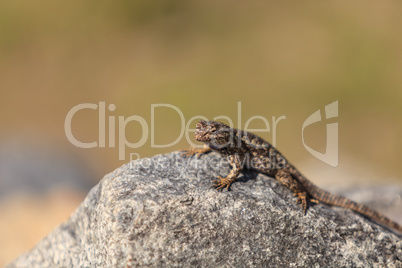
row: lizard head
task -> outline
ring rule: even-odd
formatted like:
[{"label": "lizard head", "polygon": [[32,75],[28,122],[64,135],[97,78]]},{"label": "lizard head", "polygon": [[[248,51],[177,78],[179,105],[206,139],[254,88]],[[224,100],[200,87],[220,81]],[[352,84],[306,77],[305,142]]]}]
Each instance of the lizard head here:
[{"label": "lizard head", "polygon": [[203,142],[212,147],[218,146],[222,147],[230,143],[231,136],[233,129],[226,125],[220,122],[211,121],[207,121],[201,120],[196,124],[195,139],[199,141]]}]

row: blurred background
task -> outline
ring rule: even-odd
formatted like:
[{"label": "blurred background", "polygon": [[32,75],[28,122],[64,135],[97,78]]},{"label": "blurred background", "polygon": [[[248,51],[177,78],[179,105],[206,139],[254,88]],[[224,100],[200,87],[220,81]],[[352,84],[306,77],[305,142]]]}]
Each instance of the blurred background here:
[{"label": "blurred background", "polygon": [[[72,213],[92,187],[107,173],[128,162],[132,153],[142,158],[190,147],[184,136],[172,146],[157,148],[151,144],[151,130],[155,134],[155,144],[169,144],[180,136],[181,122],[178,111],[164,107],[155,109],[153,128],[151,129],[151,104],[169,104],[177,108],[193,129],[197,120],[189,122],[193,116],[204,116],[210,119],[224,115],[243,127],[248,119],[256,115],[265,117],[272,123],[272,117],[287,116],[277,124],[276,146],[313,181],[324,187],[336,187],[382,185],[401,185],[402,133],[402,37],[400,29],[402,24],[402,1],[341,2],[337,1],[252,1],[186,1],[182,0],[150,1],[51,1],[3,0],[0,7],[0,267],[14,259],[22,252],[28,250]],[[334,168],[313,157],[303,146],[301,136],[302,124],[312,113],[335,101],[339,102],[339,117],[314,124],[305,129],[305,143],[317,151],[325,152],[326,124],[339,122],[339,165]],[[126,118],[133,115],[143,117],[150,130],[145,143],[137,149],[126,148],[123,160],[119,160],[119,117]],[[74,115],[71,126],[74,137],[81,142],[98,142],[95,148],[78,148],[67,139],[64,125],[67,114],[74,106],[86,103],[97,104],[98,110],[84,109]],[[122,134],[132,143],[140,141],[143,130],[139,122],[130,122]],[[99,143],[99,108],[101,103],[105,104],[106,142],[103,148]],[[110,138],[108,126],[115,119],[115,138]],[[254,120],[248,128],[263,128],[262,121]],[[269,141],[273,139],[272,125],[270,133],[257,133]]]}]

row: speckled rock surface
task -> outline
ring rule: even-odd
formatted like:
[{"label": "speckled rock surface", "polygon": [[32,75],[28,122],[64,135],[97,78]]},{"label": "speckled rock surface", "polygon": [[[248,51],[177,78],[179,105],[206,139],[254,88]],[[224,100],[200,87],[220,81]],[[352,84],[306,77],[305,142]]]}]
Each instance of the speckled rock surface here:
[{"label": "speckled rock surface", "polygon": [[104,177],[100,183],[92,189],[85,200],[68,220],[39,242],[35,248],[19,257],[8,267],[128,267],[147,266],[243,267],[247,266],[264,267],[402,267],[402,238],[350,211],[338,208],[330,208],[322,204],[311,206],[305,216],[291,193],[272,179],[252,171],[245,171],[229,191],[219,192],[210,188],[214,177],[227,175],[229,168],[227,162],[214,152],[199,158],[184,159],[177,152],[136,161],[125,165]]}]

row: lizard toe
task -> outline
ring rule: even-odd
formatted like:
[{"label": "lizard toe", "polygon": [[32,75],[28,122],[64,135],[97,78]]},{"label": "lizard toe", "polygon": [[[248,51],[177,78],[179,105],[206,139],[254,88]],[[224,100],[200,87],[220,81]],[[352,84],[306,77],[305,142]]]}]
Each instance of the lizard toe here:
[{"label": "lizard toe", "polygon": [[194,151],[190,149],[185,149],[187,150],[181,150],[180,152],[181,156],[188,158],[186,157],[192,157],[195,153]]},{"label": "lizard toe", "polygon": [[226,187],[228,190],[231,183],[230,182],[230,181],[225,178],[223,178],[219,176],[216,178],[220,180],[217,180],[213,181],[213,187],[218,190],[222,190]]}]

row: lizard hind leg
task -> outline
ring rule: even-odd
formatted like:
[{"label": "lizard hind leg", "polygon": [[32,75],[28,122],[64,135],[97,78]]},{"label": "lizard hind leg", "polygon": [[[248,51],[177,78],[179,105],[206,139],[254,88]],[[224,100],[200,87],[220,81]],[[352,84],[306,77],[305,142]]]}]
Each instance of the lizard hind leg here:
[{"label": "lizard hind leg", "polygon": [[276,173],[275,178],[293,193],[296,198],[297,196],[297,202],[300,203],[303,209],[304,214],[306,214],[308,193],[304,190],[302,185],[295,179],[291,176],[292,175],[284,170],[280,170]]},{"label": "lizard hind leg", "polygon": [[306,214],[307,206],[307,199],[306,192],[299,192],[294,195],[297,196],[297,203],[300,203],[302,206],[304,214]]}]

